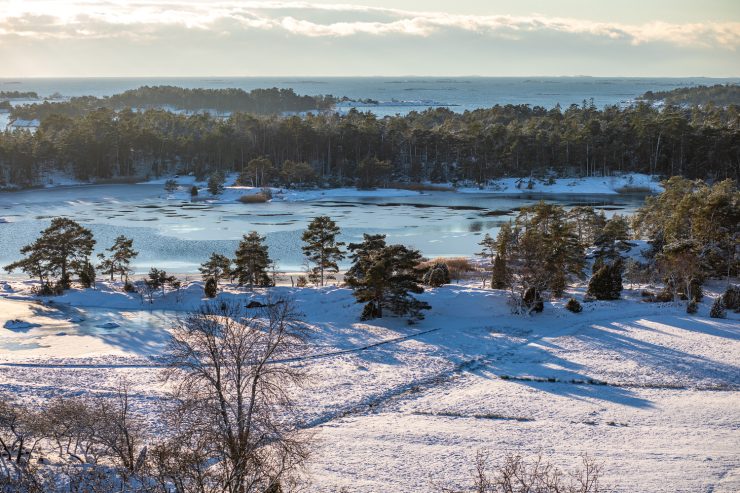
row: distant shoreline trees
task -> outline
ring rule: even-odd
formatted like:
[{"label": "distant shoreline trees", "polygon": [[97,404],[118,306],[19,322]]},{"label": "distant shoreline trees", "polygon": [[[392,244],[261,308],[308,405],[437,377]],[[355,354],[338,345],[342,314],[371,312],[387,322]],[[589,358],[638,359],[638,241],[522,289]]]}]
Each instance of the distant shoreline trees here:
[{"label": "distant shoreline trees", "polygon": [[345,115],[328,113],[287,117],[235,112],[224,118],[201,114],[186,115],[155,109],[140,111],[102,108],[96,104],[88,111],[68,115],[50,104],[36,133],[20,130],[0,133],[0,186],[11,184],[22,186],[39,184],[47,172],[66,172],[82,180],[184,173],[205,177],[216,171],[240,173],[240,183],[253,186],[351,185],[370,188],[393,182],[451,182],[466,180],[482,184],[504,176],[546,178],[552,170],[563,176],[605,176],[627,172],[717,180],[727,178],[740,179],[740,107],[696,106],[686,108],[668,105],[660,109],[645,103],[623,108],[611,105],[599,110],[591,104],[549,109],[524,105],[506,105],[460,113],[441,108],[382,118],[353,110]]}]

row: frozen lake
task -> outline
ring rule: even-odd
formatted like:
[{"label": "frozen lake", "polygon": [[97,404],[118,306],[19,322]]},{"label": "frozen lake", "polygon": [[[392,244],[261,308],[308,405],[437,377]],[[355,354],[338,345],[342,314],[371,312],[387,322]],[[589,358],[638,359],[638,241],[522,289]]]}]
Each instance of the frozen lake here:
[{"label": "frozen lake", "polygon": [[194,202],[166,197],[161,185],[140,184],[136,185],[90,185],[0,193],[0,215],[6,222],[0,221],[0,266],[16,260],[21,247],[33,241],[54,216],[68,216],[84,224],[92,230],[97,241],[97,252],[109,247],[116,236],[122,234],[134,239],[134,246],[141,253],[133,266],[137,273],[146,272],[153,266],[175,272],[192,273],[213,251],[232,255],[242,235],[253,230],[267,236],[271,257],[277,260],[280,270],[302,270],[301,233],[313,216],[329,215],[342,227],[342,241],[349,242],[361,240],[363,233],[385,233],[389,242],[401,243],[417,248],[426,256],[470,256],[479,249],[477,244],[485,233],[496,234],[500,225],[512,219],[520,207],[530,205],[542,199],[568,206],[587,204],[606,210],[608,216],[615,212],[630,213],[643,203],[643,195],[528,195],[506,196],[482,193],[430,192],[401,197],[365,197],[333,195],[300,202],[278,201],[263,204],[219,203],[206,201]]}]

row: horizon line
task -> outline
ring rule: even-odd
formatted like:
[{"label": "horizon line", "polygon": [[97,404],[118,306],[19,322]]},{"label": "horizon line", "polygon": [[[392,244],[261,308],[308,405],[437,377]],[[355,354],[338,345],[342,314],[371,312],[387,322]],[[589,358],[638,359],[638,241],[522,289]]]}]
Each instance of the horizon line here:
[{"label": "horizon line", "polygon": [[584,74],[572,75],[482,75],[412,75],[408,74],[404,75],[305,75],[298,74],[294,75],[90,75],[78,76],[68,75],[12,76],[0,75],[0,80],[31,79],[106,79],[169,78],[186,79],[219,78],[229,79],[238,78],[317,78],[321,79],[338,78],[447,78],[509,78],[513,79],[520,78],[588,78],[601,79],[605,78],[616,79],[686,79],[690,78],[703,79],[740,79],[740,75],[724,76],[696,75],[591,75]]}]

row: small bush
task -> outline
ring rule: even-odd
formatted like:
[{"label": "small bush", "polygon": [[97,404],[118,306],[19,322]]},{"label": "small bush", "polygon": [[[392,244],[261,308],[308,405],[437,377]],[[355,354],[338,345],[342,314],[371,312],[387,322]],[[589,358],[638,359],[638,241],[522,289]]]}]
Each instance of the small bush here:
[{"label": "small bush", "polygon": [[193,185],[190,190],[190,195],[193,197],[198,195],[198,187],[194,185]]},{"label": "small bush", "polygon": [[661,291],[655,296],[655,301],[660,302],[672,302],[674,298],[672,291],[668,290],[669,289],[665,289]]},{"label": "small bush", "polygon": [[96,271],[92,263],[88,263],[82,268],[78,274],[79,281],[83,288],[90,288],[95,286]]},{"label": "small bush", "polygon": [[475,268],[468,258],[462,257],[441,257],[429,261],[423,262],[417,267],[421,271],[426,271],[438,264],[443,264],[447,267],[449,274],[451,280],[458,280],[463,278],[466,273],[475,271]]},{"label": "small bush", "polygon": [[689,294],[690,300],[698,302],[703,299],[703,293],[702,284],[700,280],[696,279],[691,279],[689,286],[690,293]]},{"label": "small bush", "polygon": [[711,308],[710,313],[710,318],[726,318],[726,309],[722,300],[722,296],[715,299],[715,300]]},{"label": "small bush", "polygon": [[64,290],[58,282],[53,285],[45,283],[40,286],[33,288],[34,295],[43,296],[55,296],[63,294]]},{"label": "small bush", "polygon": [[308,284],[308,280],[306,276],[300,275],[302,276],[298,276],[296,283],[296,286],[302,288],[307,286]]},{"label": "small bush", "polygon": [[611,263],[604,263],[593,275],[589,281],[587,293],[591,296],[598,300],[615,300],[620,298],[620,294],[623,288],[622,281],[622,263],[619,259]]},{"label": "small bush", "polygon": [[271,197],[267,197],[269,196],[263,192],[260,192],[256,194],[243,195],[239,197],[239,201],[246,204],[259,203],[264,203],[269,201]]},{"label": "small bush", "polygon": [[171,193],[177,190],[178,186],[176,181],[173,179],[168,179],[165,183],[164,188],[166,192]]},{"label": "small bush", "polygon": [[687,304],[686,311],[689,314],[696,314],[698,311],[698,305],[696,301],[692,300]]},{"label": "small bush", "polygon": [[450,273],[446,264],[442,263],[437,263],[429,268],[424,275],[422,279],[423,283],[431,287],[438,287],[450,283]]},{"label": "small bush", "polygon": [[362,321],[378,318],[379,314],[376,305],[372,302],[368,302],[364,307],[361,316]]},{"label": "small bush", "polygon": [[576,299],[571,297],[568,301],[565,306],[566,309],[573,313],[578,313],[582,312],[582,305]]},{"label": "small bush", "polygon": [[209,277],[206,281],[204,288],[205,295],[209,298],[215,298],[218,292],[217,282],[215,278]]},{"label": "small bush", "polygon": [[722,296],[722,301],[726,309],[737,311],[740,310],[740,285],[729,285],[726,290]]},{"label": "small bush", "polygon": [[529,287],[525,292],[523,296],[523,301],[526,307],[533,312],[540,313],[544,310],[544,303],[538,290],[533,287]]},{"label": "small bush", "polygon": [[134,284],[127,280],[124,285],[123,288],[124,292],[131,293],[132,293],[136,292],[136,288],[134,285]]}]

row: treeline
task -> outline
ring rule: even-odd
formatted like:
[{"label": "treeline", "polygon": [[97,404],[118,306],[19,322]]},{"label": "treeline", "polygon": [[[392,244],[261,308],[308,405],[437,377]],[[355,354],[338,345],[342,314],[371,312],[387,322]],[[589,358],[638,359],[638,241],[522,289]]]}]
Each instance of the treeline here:
[{"label": "treeline", "polygon": [[142,111],[99,109],[76,116],[53,114],[45,117],[36,133],[19,130],[0,134],[0,183],[24,185],[37,184],[46,171],[66,171],[81,179],[94,179],[193,172],[201,178],[214,171],[244,171],[249,162],[257,158],[267,160],[278,176],[286,162],[303,164],[313,169],[320,182],[327,185],[353,185],[361,181],[370,185],[393,181],[424,181],[443,182],[467,179],[480,183],[499,177],[537,175],[553,169],[567,176],[589,176],[628,172],[707,179],[740,178],[740,107],[666,107],[660,110],[645,103],[626,108],[608,106],[601,110],[586,103],[564,109],[509,105],[460,113],[441,108],[384,118],[352,110],[346,115],[327,113],[297,117],[259,116],[240,112],[223,119],[201,114],[187,116],[161,110]]},{"label": "treeline", "polygon": [[639,99],[653,102],[658,101],[662,101],[666,104],[687,106],[696,105],[705,105],[710,103],[721,106],[736,105],[740,105],[740,85],[734,84],[718,84],[710,86],[683,87],[667,91],[649,91],[642,95]]},{"label": "treeline", "polygon": [[36,103],[16,106],[11,110],[11,118],[28,120],[35,119],[42,120],[53,114],[77,117],[102,108],[115,110],[165,108],[190,111],[242,112],[267,115],[288,112],[314,111],[328,109],[333,105],[335,100],[332,96],[319,96],[298,95],[291,89],[266,88],[249,91],[234,88],[216,89],[195,88],[191,89],[172,86],[144,86],[121,93],[100,98],[93,96],[72,97],[69,101]]},{"label": "treeline", "polygon": [[31,91],[0,91],[0,100],[15,99],[39,99],[38,93]]}]

